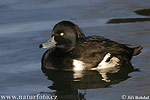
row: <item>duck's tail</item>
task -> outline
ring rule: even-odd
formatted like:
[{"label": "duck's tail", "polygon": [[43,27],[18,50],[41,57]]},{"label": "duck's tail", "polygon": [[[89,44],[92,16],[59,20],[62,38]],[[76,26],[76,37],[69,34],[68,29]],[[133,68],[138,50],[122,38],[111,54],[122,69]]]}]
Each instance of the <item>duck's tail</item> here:
[{"label": "duck's tail", "polygon": [[133,54],[131,55],[135,56],[141,53],[141,50],[144,48],[140,46],[133,48]]}]

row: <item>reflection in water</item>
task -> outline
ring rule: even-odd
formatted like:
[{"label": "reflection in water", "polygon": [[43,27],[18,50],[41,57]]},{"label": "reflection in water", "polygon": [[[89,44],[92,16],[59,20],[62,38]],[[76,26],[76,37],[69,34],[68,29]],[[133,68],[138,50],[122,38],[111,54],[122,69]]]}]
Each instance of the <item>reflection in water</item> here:
[{"label": "reflection in water", "polygon": [[112,19],[107,22],[109,24],[113,23],[117,24],[120,23],[124,23],[135,22],[139,22],[150,21],[150,18],[120,18],[116,19]]},{"label": "reflection in water", "polygon": [[[49,78],[47,79],[53,81],[53,84],[50,86],[47,87],[52,90],[56,90],[57,91],[52,93],[50,92],[46,92],[49,94],[55,94],[59,100],[61,99],[66,100],[86,100],[85,96],[86,94],[86,90],[88,89],[105,88],[110,87],[110,85],[115,84],[116,84],[129,78],[128,73],[132,72],[131,71],[131,70],[127,68],[133,68],[131,63],[130,63],[120,67],[124,68],[121,70],[117,70],[116,72],[116,68],[114,71],[114,68],[102,70],[90,70],[73,72],[73,71],[54,70],[42,69],[43,73]],[[80,93],[81,91],[82,89],[82,93]]]},{"label": "reflection in water", "polygon": [[139,9],[141,10],[136,10],[135,13],[139,15],[148,16],[150,16],[150,9]]}]

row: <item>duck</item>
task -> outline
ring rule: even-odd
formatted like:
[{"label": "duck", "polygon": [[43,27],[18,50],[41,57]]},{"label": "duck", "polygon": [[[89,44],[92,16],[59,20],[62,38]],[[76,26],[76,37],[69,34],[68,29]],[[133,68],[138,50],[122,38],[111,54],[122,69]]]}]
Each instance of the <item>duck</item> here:
[{"label": "duck", "polygon": [[86,37],[82,31],[79,27],[79,26],[74,23],[70,21],[62,21],[60,22],[59,22],[54,26],[52,30],[51,37],[47,42],[40,44],[39,48],[49,48],[43,55],[41,60],[42,66],[42,68],[46,69],[59,70],[68,70],[75,71],[88,70],[103,69],[114,68],[121,69],[123,65],[130,63],[132,57],[137,55],[140,54],[143,48],[142,46],[130,47],[126,44],[122,44],[103,37],[94,35],[92,36],[88,36]]}]

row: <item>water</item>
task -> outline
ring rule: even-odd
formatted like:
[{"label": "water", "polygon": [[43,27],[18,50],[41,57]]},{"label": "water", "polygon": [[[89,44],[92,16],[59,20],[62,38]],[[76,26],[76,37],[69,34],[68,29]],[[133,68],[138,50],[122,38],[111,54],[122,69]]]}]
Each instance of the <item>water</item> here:
[{"label": "water", "polygon": [[[150,24],[149,20],[150,18],[149,14],[141,13],[137,10],[148,9],[150,5],[150,1],[148,0],[100,0],[102,1],[92,0],[83,1],[77,0],[78,1],[70,0],[71,1],[63,0],[61,2],[58,0],[26,0],[22,1],[14,0],[13,1],[7,0],[0,0],[0,60],[0,77],[1,75],[0,84],[0,95],[13,95],[17,96],[22,95],[36,95],[38,94],[43,95],[43,94],[51,96],[56,92],[56,89],[60,85],[56,84],[56,88],[50,88],[55,84],[54,80],[57,80],[56,76],[53,81],[46,76],[41,70],[41,59],[42,55],[45,51],[45,49],[39,49],[38,46],[47,40],[53,26],[58,22],[64,20],[68,20],[72,21],[77,24],[81,27],[86,36],[91,35],[98,35],[106,37],[121,43],[131,44],[135,46],[140,45],[144,47],[142,53],[136,57],[133,58],[131,62],[135,68],[139,68],[142,72],[134,72],[129,74],[130,78],[123,80],[114,84],[104,84],[99,81],[97,75],[95,75],[93,83],[88,83],[87,81],[83,81],[82,80],[83,84],[73,83],[71,87],[80,86],[78,89],[66,90],[64,86],[62,91],[57,93],[62,97],[67,98],[72,98],[76,99],[78,95],[82,96],[88,100],[121,100],[121,95],[130,95],[137,96],[146,95],[144,96],[150,95],[150,85],[149,87],[150,79],[150,66],[149,68],[150,60]],[[87,74],[86,79],[91,79],[91,74]],[[59,81],[59,83],[65,83],[64,80]],[[140,22],[137,18],[143,19]],[[64,76],[64,74],[60,72],[60,75]],[[112,23],[110,21],[112,20],[116,20]],[[66,73],[69,75],[71,73]],[[92,85],[95,82],[96,84]]]}]

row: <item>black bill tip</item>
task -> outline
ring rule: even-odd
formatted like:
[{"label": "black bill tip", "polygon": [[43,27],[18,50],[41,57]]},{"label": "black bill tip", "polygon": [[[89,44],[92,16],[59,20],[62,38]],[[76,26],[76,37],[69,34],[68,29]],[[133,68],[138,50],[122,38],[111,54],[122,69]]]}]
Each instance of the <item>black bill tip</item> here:
[{"label": "black bill tip", "polygon": [[40,43],[39,48],[43,48],[43,45],[41,44]]}]

